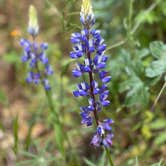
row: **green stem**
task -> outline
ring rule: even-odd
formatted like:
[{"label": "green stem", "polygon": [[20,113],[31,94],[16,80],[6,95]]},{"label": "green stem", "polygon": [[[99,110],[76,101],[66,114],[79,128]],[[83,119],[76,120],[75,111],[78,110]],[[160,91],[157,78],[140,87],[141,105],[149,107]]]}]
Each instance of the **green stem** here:
[{"label": "green stem", "polygon": [[132,21],[133,11],[133,6],[134,0],[130,0],[129,6],[129,10],[128,23],[128,32],[130,33],[132,25]]},{"label": "green stem", "polygon": [[[46,91],[45,86],[43,81],[45,76],[42,74],[39,68],[38,62],[37,64],[36,62],[36,67],[37,71],[40,75],[41,77],[40,79],[43,89],[45,89],[45,93],[48,101],[48,105],[50,109],[51,121],[51,125],[53,126],[55,133],[55,137],[56,143],[62,155],[62,157],[63,155],[66,162],[66,156],[64,146],[64,137],[62,136],[66,136],[66,134],[63,130],[63,126],[59,118],[57,111],[56,110],[58,109],[55,109],[52,97],[52,92],[51,90],[47,90]],[[34,46],[35,42],[36,36],[32,36],[33,40],[33,46],[32,50],[33,49],[36,56],[39,54],[36,51]]]},{"label": "green stem", "polygon": [[106,51],[110,50],[123,45],[127,42],[127,39],[120,41],[114,44],[109,47],[108,47]]},{"label": "green stem", "polygon": [[111,156],[111,155],[107,147],[105,147],[105,149],[109,162],[110,166],[114,166]]},{"label": "green stem", "polygon": [[57,124],[60,124],[60,120],[59,120],[57,112],[55,110],[53,102],[52,97],[51,91],[49,91],[45,90],[46,95],[48,102],[49,107],[54,116],[55,119],[54,119]]},{"label": "green stem", "polygon": [[65,161],[66,160],[66,156],[63,143],[64,139],[63,138],[63,127],[58,115],[58,114],[55,109],[52,98],[52,94],[50,90],[49,91],[45,90],[45,92],[48,102],[49,107],[51,112],[50,111],[51,115],[51,125],[53,126],[55,133],[55,135],[56,143],[58,147],[61,152],[62,156],[64,156]]}]

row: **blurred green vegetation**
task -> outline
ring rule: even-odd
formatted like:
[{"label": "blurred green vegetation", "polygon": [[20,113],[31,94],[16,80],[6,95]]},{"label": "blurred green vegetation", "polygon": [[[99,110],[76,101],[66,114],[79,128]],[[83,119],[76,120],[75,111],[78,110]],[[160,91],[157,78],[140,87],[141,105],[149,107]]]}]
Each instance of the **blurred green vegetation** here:
[{"label": "blurred green vegetation", "polygon": [[[101,149],[93,149],[89,144],[93,132],[93,128],[83,128],[80,124],[79,107],[86,101],[76,100],[72,95],[72,91],[75,87],[78,80],[72,78],[71,74],[71,70],[74,64],[68,55],[71,49],[70,40],[70,34],[76,31],[80,31],[79,15],[81,0],[41,0],[37,1],[15,0],[0,0],[0,57],[1,61],[0,84],[0,130],[6,138],[5,133],[10,134],[14,142],[7,148],[0,144],[0,165],[6,165],[10,160],[16,165],[38,165],[45,166],[49,165],[66,166],[93,165],[104,166],[108,165],[105,155]],[[111,92],[110,98],[112,103],[109,108],[103,111],[101,116],[112,117],[115,122],[113,128],[115,135],[111,152],[116,166],[162,166],[166,165],[166,92],[165,88],[166,74],[166,1],[164,0],[93,0],[93,7],[96,18],[96,28],[100,29],[107,44],[107,49],[106,54],[110,55],[107,70],[112,74],[112,81],[109,87]],[[55,107],[64,126],[63,127],[69,138],[64,140],[65,156],[65,160],[58,150],[55,141],[56,133],[53,133],[53,128],[50,121],[52,120],[42,87],[38,87],[30,86],[25,83],[25,77],[28,67],[21,63],[20,59],[22,51],[19,45],[19,39],[22,37],[29,37],[26,31],[27,25],[28,8],[30,4],[34,4],[37,8],[40,25],[40,35],[38,39],[39,42],[43,40],[49,43],[48,55],[55,72],[54,76],[50,78],[53,88],[53,98]],[[20,139],[19,134],[19,127],[23,120],[27,127],[24,139]],[[38,124],[43,124],[40,135],[34,136],[32,130]],[[21,109],[13,106],[13,104],[18,102],[23,105]],[[5,119],[4,111],[12,115]],[[26,116],[20,121],[22,112]],[[0,134],[0,140],[4,139]]]}]

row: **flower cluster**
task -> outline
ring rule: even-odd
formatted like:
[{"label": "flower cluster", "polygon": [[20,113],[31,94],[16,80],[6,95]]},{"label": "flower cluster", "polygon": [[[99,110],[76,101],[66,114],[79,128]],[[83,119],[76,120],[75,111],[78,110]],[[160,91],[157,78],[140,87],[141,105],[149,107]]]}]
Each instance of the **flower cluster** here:
[{"label": "flower cluster", "polygon": [[20,40],[20,44],[23,48],[24,52],[22,56],[22,62],[27,62],[29,63],[30,71],[27,76],[26,81],[29,83],[39,84],[40,83],[43,85],[46,90],[50,90],[51,86],[50,88],[49,82],[47,78],[48,76],[53,74],[53,70],[49,62],[48,58],[46,54],[46,50],[48,49],[48,45],[47,43],[43,43],[39,44],[35,41],[36,37],[37,36],[39,32],[39,28],[37,18],[37,13],[34,7],[32,6],[30,6],[29,11],[29,20],[28,31],[29,33],[32,37],[33,41],[30,41],[26,39],[22,39]]},{"label": "flower cluster", "polygon": [[112,144],[112,138],[113,136],[110,125],[114,122],[110,119],[107,119],[102,122],[99,121],[98,114],[102,109],[102,108],[107,106],[111,103],[108,99],[109,92],[107,87],[107,83],[110,83],[111,77],[105,69],[108,58],[105,54],[106,46],[99,30],[93,29],[93,27],[95,20],[91,5],[90,0],[83,0],[80,16],[81,23],[83,28],[81,33],[73,33],[71,37],[71,42],[73,45],[73,51],[71,51],[70,56],[73,59],[77,59],[77,63],[75,68],[73,69],[72,73],[74,77],[80,77],[86,74],[88,75],[89,80],[85,82],[85,81],[78,84],[77,89],[73,93],[76,98],[82,96],[88,98],[88,105],[81,107],[81,115],[82,119],[81,123],[87,126],[91,126],[93,123],[94,118],[97,125],[97,129],[95,134],[91,142],[91,144],[97,147],[100,145],[109,146]]},{"label": "flower cluster", "polygon": [[112,145],[112,141],[113,135],[111,131],[113,129],[109,126],[113,123],[112,119],[106,119],[102,122],[104,123],[100,123],[97,128],[96,132],[91,141],[91,145],[93,145],[97,147],[98,147],[102,145],[103,145],[107,147],[111,146]]},{"label": "flower cluster", "polygon": [[[25,39],[21,39],[20,44],[23,48],[24,49],[24,53],[22,57],[22,62],[29,62],[30,72],[29,72],[27,77],[26,80],[28,83],[32,83],[37,84],[42,83],[43,86],[44,84],[45,89],[48,90],[51,88],[48,81],[47,76],[51,75],[53,74],[53,70],[49,63],[48,56],[47,58],[46,51],[48,47],[48,44],[46,43],[39,44],[35,42],[31,42],[31,41]],[[42,67],[42,71],[41,69]]]}]

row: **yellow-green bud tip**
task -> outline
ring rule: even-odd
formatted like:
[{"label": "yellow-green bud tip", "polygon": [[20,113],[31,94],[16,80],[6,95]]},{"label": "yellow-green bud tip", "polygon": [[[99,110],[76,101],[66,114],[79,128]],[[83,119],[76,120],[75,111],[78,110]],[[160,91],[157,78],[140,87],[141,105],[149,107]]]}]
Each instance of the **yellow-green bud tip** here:
[{"label": "yellow-green bud tip", "polygon": [[82,0],[81,14],[83,14],[86,18],[86,16],[93,15],[92,7],[91,2],[91,0]]},{"label": "yellow-green bud tip", "polygon": [[30,5],[29,10],[29,18],[28,31],[31,35],[36,36],[38,34],[39,30],[39,28],[38,21],[36,8],[32,5]]}]

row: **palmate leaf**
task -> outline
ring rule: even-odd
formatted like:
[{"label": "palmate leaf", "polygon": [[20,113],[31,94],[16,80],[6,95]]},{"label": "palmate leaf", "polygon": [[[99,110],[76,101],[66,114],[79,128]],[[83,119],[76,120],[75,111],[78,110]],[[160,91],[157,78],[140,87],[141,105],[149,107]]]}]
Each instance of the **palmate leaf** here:
[{"label": "palmate leaf", "polygon": [[150,51],[153,57],[158,59],[163,56],[165,55],[166,47],[166,46],[163,42],[159,41],[155,41],[151,43],[150,44]]},{"label": "palmate leaf", "polygon": [[157,41],[150,43],[150,50],[152,55],[155,59],[150,65],[150,66],[146,68],[146,76],[150,78],[152,78],[163,75],[166,71],[166,45],[161,42]]},{"label": "palmate leaf", "polygon": [[145,48],[144,48],[140,50],[136,50],[136,58],[137,56],[140,60],[144,58],[149,55],[149,49]]},{"label": "palmate leaf", "polygon": [[165,71],[166,73],[166,57],[163,57],[159,60],[153,61],[150,66],[150,68],[149,66],[146,70],[146,76],[152,78],[157,76],[161,76]]},{"label": "palmate leaf", "polygon": [[135,76],[131,77],[130,79],[125,81],[120,84],[120,92],[126,91],[126,90],[128,91],[126,97],[125,103],[127,106],[140,105],[144,106],[148,104],[149,98],[149,91],[148,87],[145,86],[145,85],[139,77]]},{"label": "palmate leaf", "polygon": [[130,107],[131,106],[138,106],[138,105],[143,107],[147,105],[149,101],[149,89],[144,80],[144,70],[145,68],[142,62],[143,62],[144,58],[149,55],[149,50],[145,48],[144,49],[136,50],[135,51],[132,55],[126,50],[121,50],[121,64],[123,64],[123,70],[125,70],[125,76],[123,75],[124,79],[123,77],[124,81],[120,84],[119,92],[123,92],[127,91],[125,102],[126,106]]}]

